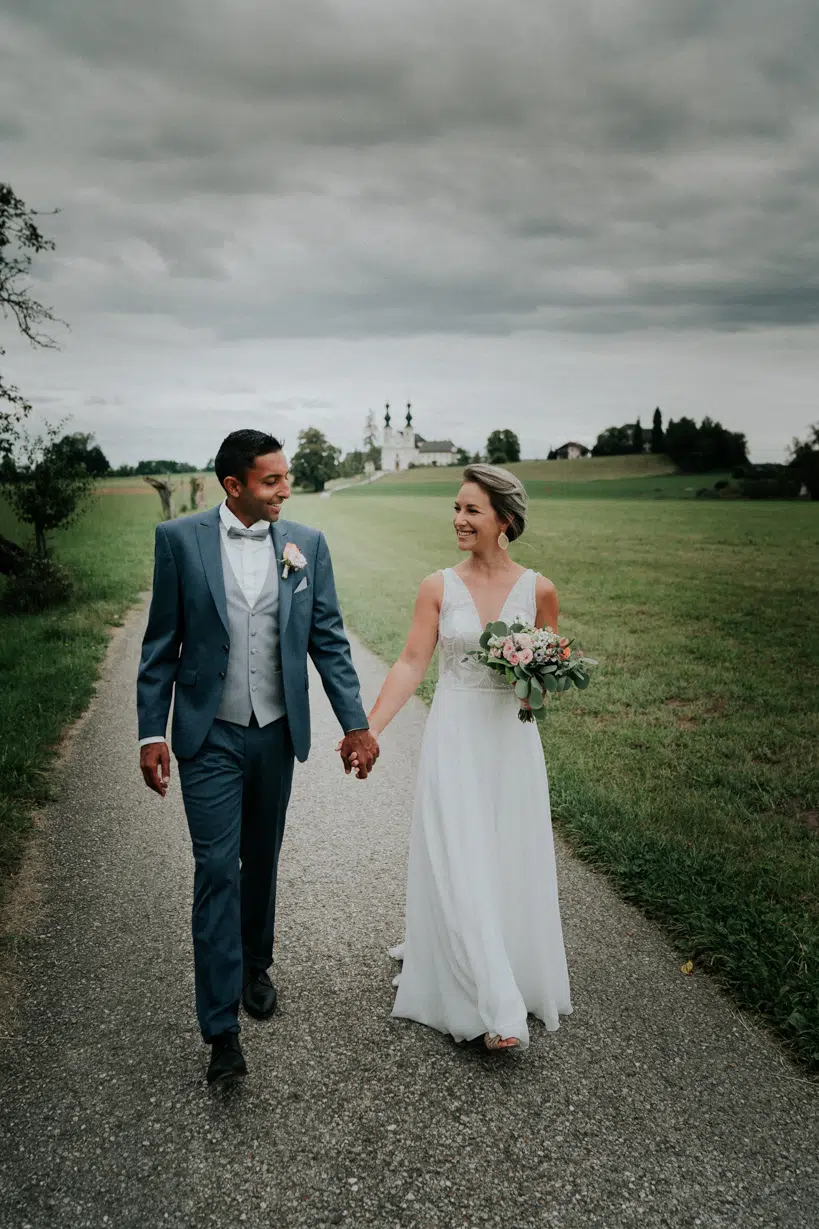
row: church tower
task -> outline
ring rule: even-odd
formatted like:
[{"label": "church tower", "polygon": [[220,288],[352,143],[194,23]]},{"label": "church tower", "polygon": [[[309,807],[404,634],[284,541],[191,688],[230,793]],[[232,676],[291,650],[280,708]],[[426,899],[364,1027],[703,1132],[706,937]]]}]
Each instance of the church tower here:
[{"label": "church tower", "polygon": [[390,411],[390,405],[386,402],[383,433],[382,452],[382,469],[386,471],[399,471],[408,469],[410,464],[417,461],[417,453],[415,432],[412,423],[411,403],[407,402],[406,424],[405,428],[393,428]]}]

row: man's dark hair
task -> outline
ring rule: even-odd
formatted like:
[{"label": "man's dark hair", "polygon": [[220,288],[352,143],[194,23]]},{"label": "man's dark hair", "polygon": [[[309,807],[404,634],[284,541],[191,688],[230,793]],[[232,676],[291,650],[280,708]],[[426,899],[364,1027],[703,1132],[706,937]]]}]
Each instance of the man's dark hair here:
[{"label": "man's dark hair", "polygon": [[244,483],[249,469],[253,466],[257,457],[281,451],[283,445],[272,435],[254,429],[242,429],[230,433],[223,441],[216,455],[214,464],[215,472],[223,489],[226,476],[233,476]]}]

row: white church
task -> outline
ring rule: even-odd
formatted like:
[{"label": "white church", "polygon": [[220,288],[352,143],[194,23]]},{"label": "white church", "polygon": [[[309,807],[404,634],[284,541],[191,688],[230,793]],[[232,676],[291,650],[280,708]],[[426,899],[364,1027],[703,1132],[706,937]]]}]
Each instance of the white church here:
[{"label": "white church", "polygon": [[389,403],[386,404],[381,446],[381,467],[384,472],[406,470],[412,466],[446,466],[455,463],[457,459],[458,449],[451,440],[427,441],[415,431],[412,421],[411,403],[407,402],[406,423],[403,428],[394,428],[392,424]]}]

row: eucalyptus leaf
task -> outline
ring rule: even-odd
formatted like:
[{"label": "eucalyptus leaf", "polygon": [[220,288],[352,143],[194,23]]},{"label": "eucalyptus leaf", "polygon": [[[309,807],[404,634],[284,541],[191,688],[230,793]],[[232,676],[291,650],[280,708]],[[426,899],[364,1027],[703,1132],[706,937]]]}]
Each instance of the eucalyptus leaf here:
[{"label": "eucalyptus leaf", "polygon": [[500,638],[504,638],[509,634],[507,625],[501,621],[497,621],[488,625],[487,629],[491,634]]},{"label": "eucalyptus leaf", "polygon": [[556,692],[558,689],[558,681],[554,674],[547,674],[543,680],[544,689],[548,692]]},{"label": "eucalyptus leaf", "polygon": [[538,692],[533,689],[529,698],[529,702],[532,710],[536,712],[544,707],[544,698],[542,693]]},{"label": "eucalyptus leaf", "polygon": [[517,680],[513,669],[507,666],[505,669],[505,672],[507,680],[510,684],[514,684]]},{"label": "eucalyptus leaf", "polygon": [[532,689],[537,691],[542,694],[543,690],[543,685],[537,677],[533,675],[531,679]]},{"label": "eucalyptus leaf", "polygon": [[488,629],[483,632],[480,638],[479,642],[481,649],[486,649],[491,638],[491,633]]},{"label": "eucalyptus leaf", "polygon": [[579,675],[575,675],[575,684],[578,689],[585,689],[590,683],[589,675],[581,674]]},{"label": "eucalyptus leaf", "polygon": [[517,680],[515,687],[515,693],[519,699],[524,700],[529,697],[530,685],[528,680],[522,678]]}]

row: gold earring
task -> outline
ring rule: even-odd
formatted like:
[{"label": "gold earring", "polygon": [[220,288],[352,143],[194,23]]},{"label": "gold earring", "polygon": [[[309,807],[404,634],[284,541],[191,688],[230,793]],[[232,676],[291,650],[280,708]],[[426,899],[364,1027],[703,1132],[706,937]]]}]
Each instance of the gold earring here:
[{"label": "gold earring", "polygon": [[505,531],[501,531],[498,537],[498,543],[499,547],[503,550],[508,550],[510,543],[509,539]]}]

